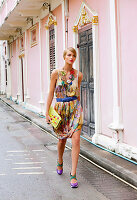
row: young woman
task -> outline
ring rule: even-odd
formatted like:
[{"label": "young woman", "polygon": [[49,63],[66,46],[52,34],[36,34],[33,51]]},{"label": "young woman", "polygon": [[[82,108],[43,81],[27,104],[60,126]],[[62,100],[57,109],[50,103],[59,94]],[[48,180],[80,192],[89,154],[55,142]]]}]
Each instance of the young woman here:
[{"label": "young woman", "polygon": [[80,85],[83,77],[82,73],[73,68],[73,63],[75,62],[76,58],[76,50],[71,47],[67,49],[63,52],[63,57],[65,61],[64,67],[60,69],[56,69],[52,72],[51,77],[50,89],[47,101],[46,116],[46,122],[50,124],[49,109],[53,99],[54,93],[55,90],[56,98],[57,103],[56,101],[54,108],[61,117],[62,119],[58,129],[54,129],[55,133],[56,133],[59,140],[58,143],[58,151],[57,172],[60,176],[63,172],[63,155],[67,138],[71,138],[72,140],[72,167],[70,175],[70,180],[71,180],[70,184],[72,188],[74,188],[78,187],[78,183],[76,177],[76,170],[78,162],[79,155],[80,149],[80,137],[82,125],[83,124],[82,109],[80,102]]}]

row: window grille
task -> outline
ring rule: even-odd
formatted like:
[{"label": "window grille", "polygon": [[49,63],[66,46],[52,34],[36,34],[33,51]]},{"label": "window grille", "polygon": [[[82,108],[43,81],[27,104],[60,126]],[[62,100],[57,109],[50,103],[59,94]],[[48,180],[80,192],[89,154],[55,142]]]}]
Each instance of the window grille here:
[{"label": "window grille", "polygon": [[50,56],[49,54],[50,58],[50,76],[52,72],[55,68],[55,32],[54,25],[51,25],[49,29],[49,50]]}]

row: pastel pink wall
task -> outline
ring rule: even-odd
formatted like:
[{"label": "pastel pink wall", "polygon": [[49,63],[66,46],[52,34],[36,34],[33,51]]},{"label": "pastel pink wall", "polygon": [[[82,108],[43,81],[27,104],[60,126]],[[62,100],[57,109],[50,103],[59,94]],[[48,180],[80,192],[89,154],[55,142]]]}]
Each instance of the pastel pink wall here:
[{"label": "pastel pink wall", "polygon": [[123,112],[124,134],[124,142],[136,147],[137,145],[137,94],[136,90],[137,80],[137,40],[137,27],[136,18],[137,14],[136,10],[137,6],[137,1],[132,1],[132,3],[129,3],[129,0],[120,0],[119,3],[120,17],[119,15],[120,23],[120,34],[121,52],[122,74],[122,98]]},{"label": "pastel pink wall", "polygon": [[30,44],[31,39],[30,34],[30,30],[28,31],[28,35],[29,41],[27,45],[28,45],[28,53],[27,57],[28,63],[28,86],[30,99],[29,102],[32,105],[38,107],[40,107],[39,100],[40,102],[40,58],[39,41],[39,27],[37,23],[37,45],[31,47],[31,42]]},{"label": "pastel pink wall", "polygon": [[[102,133],[109,136],[112,136],[112,132],[109,130],[108,126],[113,120],[113,106],[112,85],[112,76],[111,55],[111,40],[110,35],[109,6],[109,0],[100,0],[102,1],[96,0],[90,0],[89,2],[88,0],[88,5],[98,13],[99,21],[99,55],[100,75],[101,95],[101,111],[102,123]],[[81,4],[84,1],[80,0],[74,0],[76,1],[70,0],[69,3],[69,30],[68,45],[71,46],[73,45],[73,31],[72,29],[76,20],[78,16]]]},{"label": "pastel pink wall", "polygon": [[17,98],[18,87],[17,74],[18,69],[16,68],[18,67],[17,63],[17,59],[16,46],[16,41],[14,41],[12,45],[13,45],[13,56],[11,58],[11,93],[12,97]]}]

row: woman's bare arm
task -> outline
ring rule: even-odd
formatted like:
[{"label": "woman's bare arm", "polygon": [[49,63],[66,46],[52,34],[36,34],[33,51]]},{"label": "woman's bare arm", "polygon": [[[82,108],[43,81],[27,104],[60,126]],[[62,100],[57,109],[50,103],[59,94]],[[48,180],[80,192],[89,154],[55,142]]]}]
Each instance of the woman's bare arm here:
[{"label": "woman's bare arm", "polygon": [[49,122],[49,109],[51,105],[54,95],[54,91],[55,89],[56,83],[58,76],[58,70],[56,69],[54,70],[53,71],[51,75],[50,86],[48,97],[47,99],[46,114],[46,121]]},{"label": "woman's bare arm", "polygon": [[78,80],[78,84],[79,94],[78,99],[80,102],[80,88],[81,82],[83,78],[83,74],[80,72],[79,71]]}]

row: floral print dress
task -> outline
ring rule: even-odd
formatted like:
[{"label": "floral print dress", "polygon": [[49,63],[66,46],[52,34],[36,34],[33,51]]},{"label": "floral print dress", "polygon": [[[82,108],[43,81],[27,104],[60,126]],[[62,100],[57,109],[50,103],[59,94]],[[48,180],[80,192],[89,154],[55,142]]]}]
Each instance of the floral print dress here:
[{"label": "floral print dress", "polygon": [[[58,129],[54,129],[55,133],[56,133],[58,138],[60,139],[64,139],[72,137],[72,134],[76,131],[80,130],[82,128],[83,120],[83,113],[81,105],[79,100],[77,99],[67,102],[56,102],[54,108],[61,117],[62,119]],[[66,72],[63,70],[59,70],[58,73],[58,78],[56,84],[55,92],[56,98],[76,97],[80,96],[79,95],[78,82],[78,71],[73,69],[71,70],[68,79]]]}]

